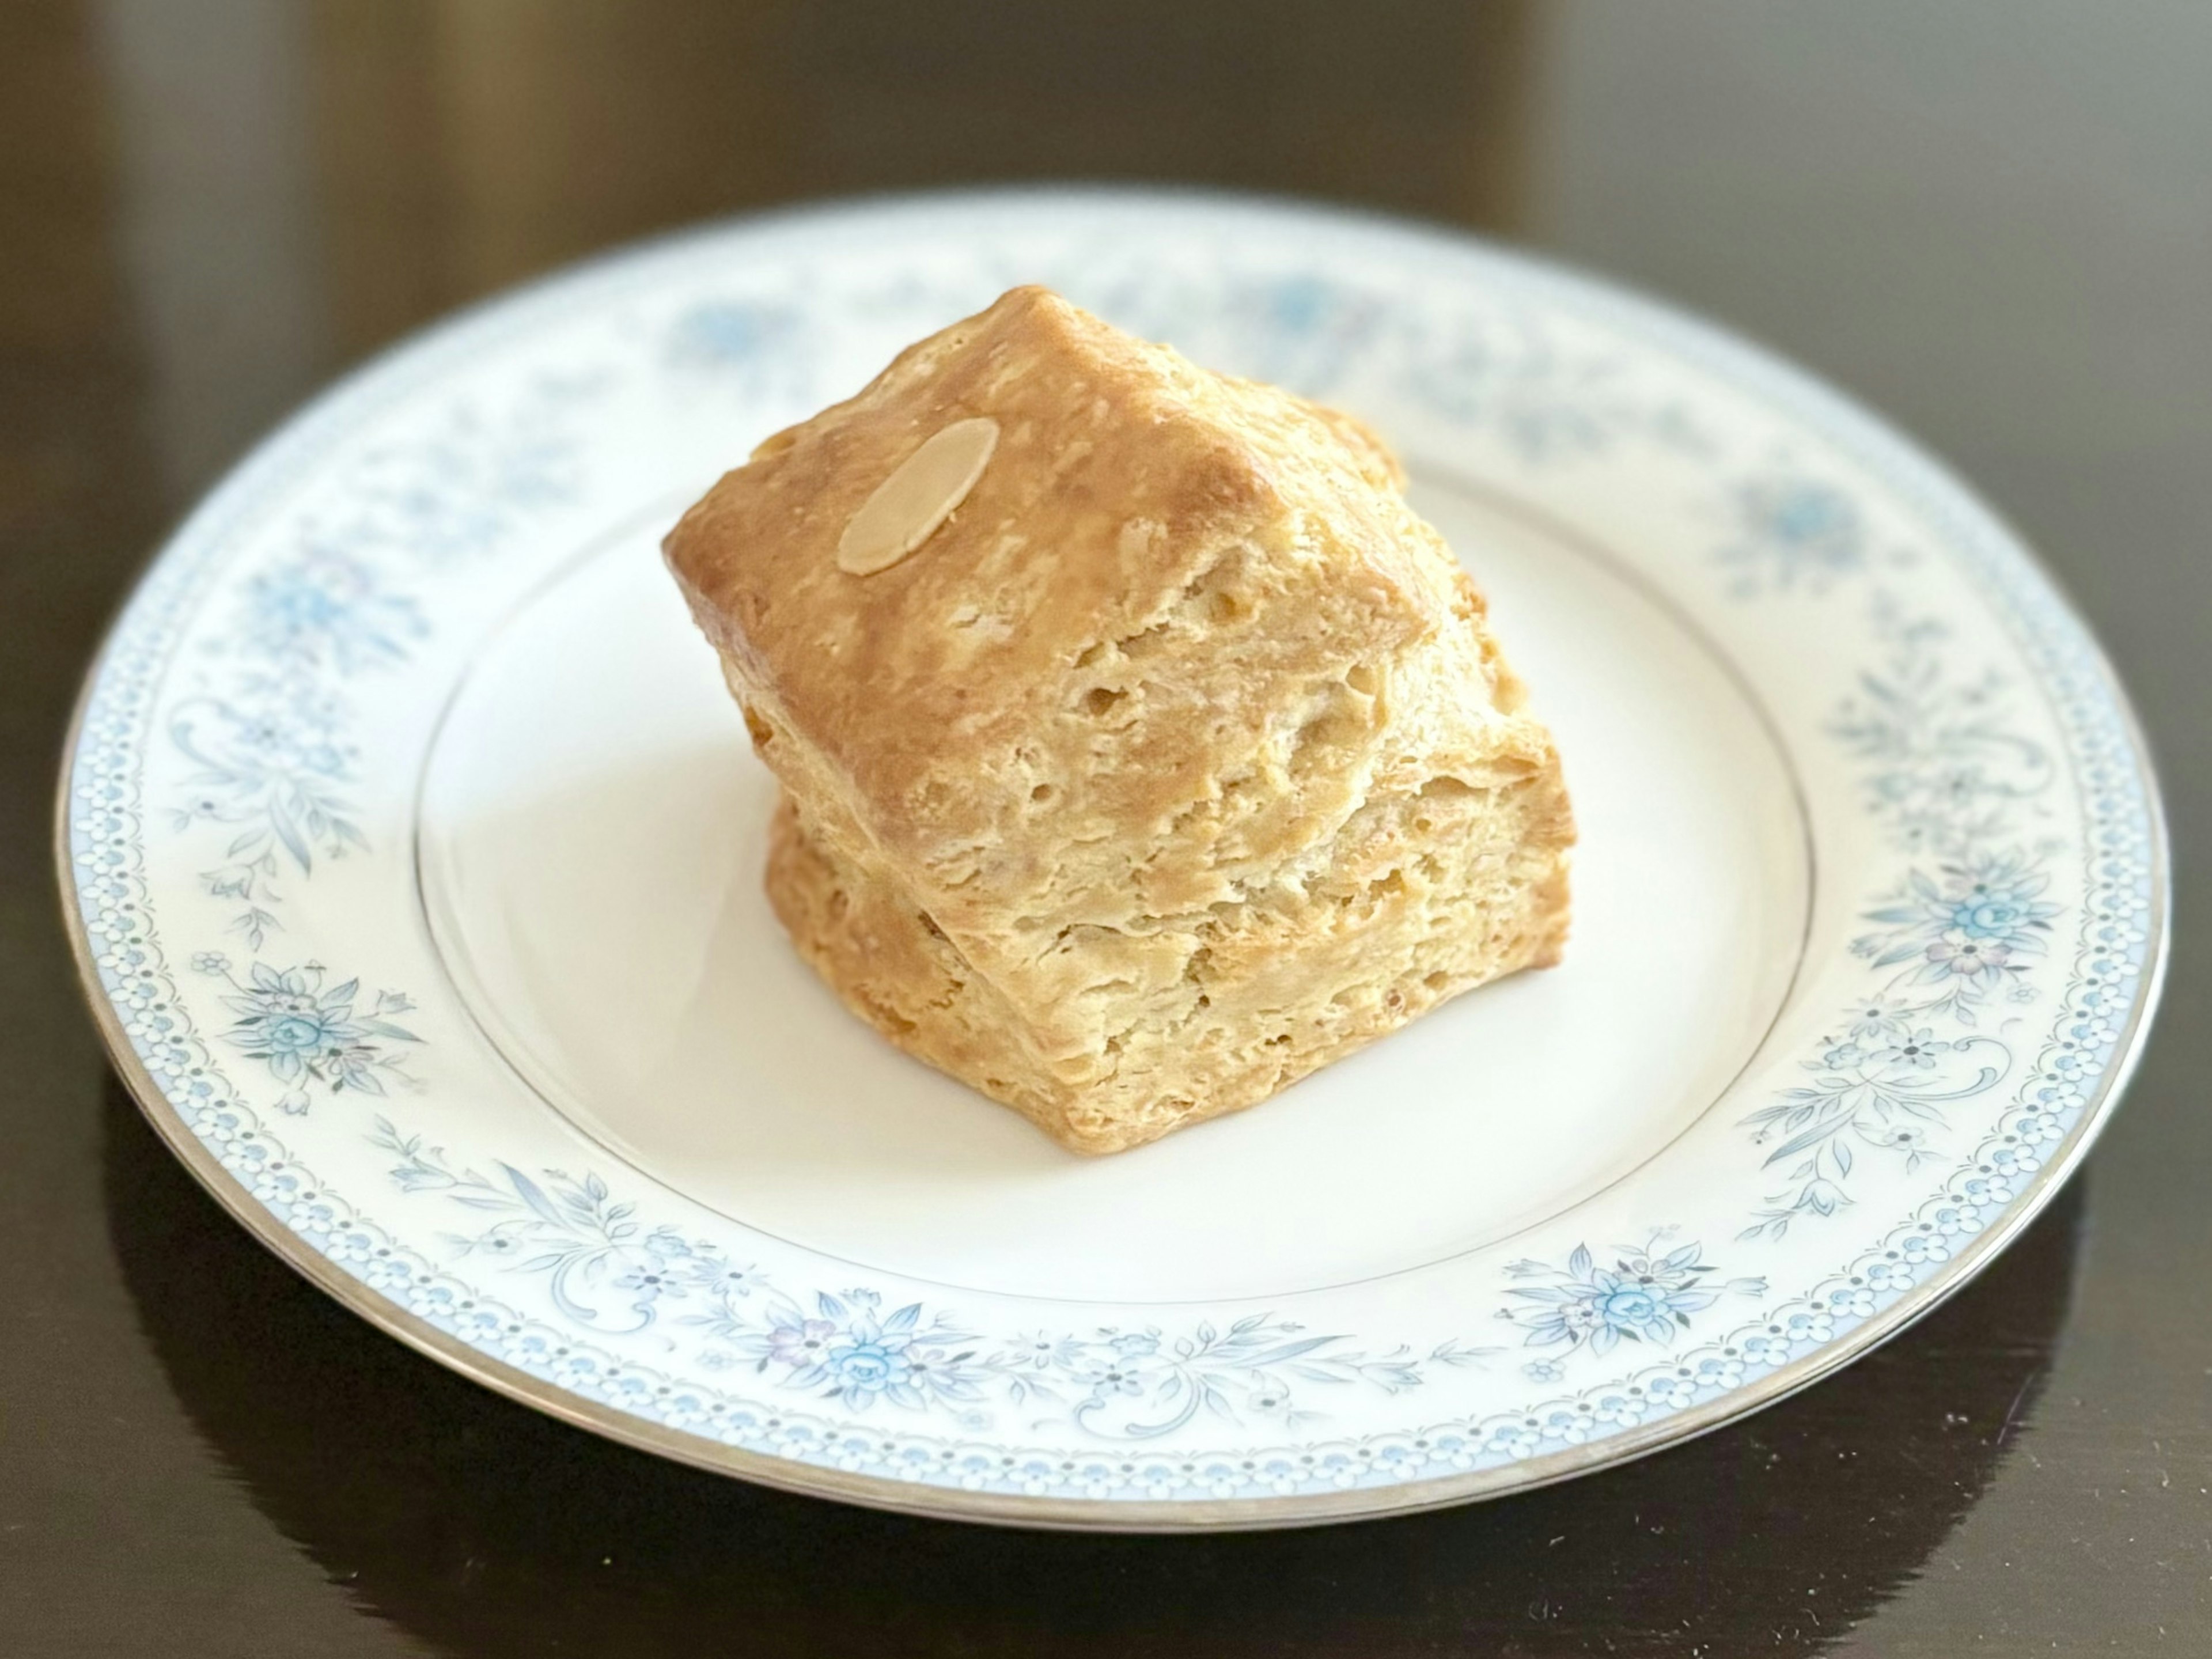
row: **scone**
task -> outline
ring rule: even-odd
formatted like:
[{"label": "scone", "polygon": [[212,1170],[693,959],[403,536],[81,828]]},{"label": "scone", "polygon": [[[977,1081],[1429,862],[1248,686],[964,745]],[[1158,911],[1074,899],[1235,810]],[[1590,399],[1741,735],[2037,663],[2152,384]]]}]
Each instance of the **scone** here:
[{"label": "scone", "polygon": [[1555,749],[1487,629],[1483,599],[1432,530],[1407,507],[1395,459],[1359,422],[1267,386],[1222,378],[1115,330],[1042,289],[1024,288],[902,353],[860,395],[769,440],[684,516],[664,550],[698,623],[716,647],[757,751],[783,783],[768,872],[769,895],[801,954],[853,1010],[907,1051],[1021,1112],[1076,1152],[1113,1152],[1256,1102],[1476,985],[1559,958],[1567,921],[1571,814]]}]

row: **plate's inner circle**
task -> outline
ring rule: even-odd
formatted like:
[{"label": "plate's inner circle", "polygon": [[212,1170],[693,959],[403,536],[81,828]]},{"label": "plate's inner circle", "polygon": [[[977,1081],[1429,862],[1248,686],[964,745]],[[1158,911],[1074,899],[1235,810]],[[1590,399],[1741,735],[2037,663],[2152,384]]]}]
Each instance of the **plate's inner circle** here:
[{"label": "plate's inner circle", "polygon": [[1560,744],[1580,823],[1573,934],[1564,966],[1481,989],[1252,1110],[1103,1161],[1070,1156],[1014,1115],[904,1057],[844,1011],[791,951],[760,890],[772,781],[750,754],[737,714],[659,558],[652,530],[615,538],[527,600],[487,642],[447,708],[425,771],[417,829],[423,907],[444,960],[473,1016],[530,1088],[592,1139],[667,1187],[738,1222],[873,1270],[1007,1294],[1129,1302],[1270,1297],[1409,1268],[1486,1245],[1561,1212],[1636,1169],[1715,1103],[1757,1049],[1786,995],[1801,951],[1812,886],[1805,825],[1786,756],[1713,647],[1601,556],[1432,479],[1413,494],[1489,592],[1500,635]]}]

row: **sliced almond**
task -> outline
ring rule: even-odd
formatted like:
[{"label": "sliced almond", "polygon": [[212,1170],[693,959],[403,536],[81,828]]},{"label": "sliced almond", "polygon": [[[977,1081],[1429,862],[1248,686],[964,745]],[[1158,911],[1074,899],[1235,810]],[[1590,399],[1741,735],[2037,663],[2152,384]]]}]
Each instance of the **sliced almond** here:
[{"label": "sliced almond", "polygon": [[874,490],[848,523],[839,540],[836,556],[841,569],[857,575],[871,574],[893,566],[922,544],[963,501],[982,474],[994,450],[1000,429],[995,419],[979,417],[954,422],[933,435]]}]

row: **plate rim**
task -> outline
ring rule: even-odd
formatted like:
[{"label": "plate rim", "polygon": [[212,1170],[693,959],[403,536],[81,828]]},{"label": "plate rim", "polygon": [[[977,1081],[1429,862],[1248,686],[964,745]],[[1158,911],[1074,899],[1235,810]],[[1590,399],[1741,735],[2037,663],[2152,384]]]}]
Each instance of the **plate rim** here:
[{"label": "plate rim", "polygon": [[[1192,187],[1062,183],[866,193],[723,216],[610,248],[483,296],[400,337],[322,388],[271,426],[162,536],[117,599],[80,683],[62,744],[54,804],[54,854],[63,923],[80,987],[113,1068],[155,1132],[216,1201],[276,1258],[378,1330],[499,1395],[635,1449],[776,1489],[918,1516],[1048,1529],[1162,1534],[1283,1528],[1419,1512],[1547,1486],[1634,1460],[1712,1431],[1786,1399],[1890,1340],[1969,1283],[2031,1224],[2075,1171],[2117,1109],[2142,1059],[2171,962],[2171,839],[2154,757],[2124,683],[2070,593],[2031,544],[1942,459],[1885,417],[1774,348],[1687,307],[1540,252],[1434,221],[1285,195]],[[1983,522],[2023,578],[2043,589],[2098,680],[2128,744],[2133,782],[2143,796],[2148,897],[2142,975],[2115,1056],[2069,1133],[2006,1208],[1925,1279],[1846,1334],[1737,1389],[1596,1440],[1507,1463],[1421,1480],[1260,1498],[1098,1500],[984,1492],[891,1480],[745,1449],[659,1424],[573,1392],[483,1352],[345,1272],[265,1207],[190,1129],[138,1055],[100,980],[70,850],[72,783],[88,709],[138,598],[168,550],[279,464],[295,443],[327,423],[392,363],[528,301],[698,240],[876,216],[1079,204],[1114,208],[1193,207],[1304,220],[1478,252],[1525,277],[1595,300],[1748,370],[1792,412],[1813,411],[1853,434],[1938,503]]]}]

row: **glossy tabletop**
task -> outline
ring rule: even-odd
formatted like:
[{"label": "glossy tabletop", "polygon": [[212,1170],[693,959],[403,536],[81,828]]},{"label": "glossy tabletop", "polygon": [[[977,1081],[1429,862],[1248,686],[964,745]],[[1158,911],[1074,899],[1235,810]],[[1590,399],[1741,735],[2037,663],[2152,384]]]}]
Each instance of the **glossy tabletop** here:
[{"label": "glossy tabletop", "polygon": [[[1406,0],[1002,4],[994,0],[9,0],[0,9],[0,1254],[10,1316],[0,1350],[0,1655],[1095,1654],[2212,1654],[2212,1204],[2207,1204],[2212,928],[2198,853],[2212,814],[2212,9],[2193,1]],[[1759,337],[1879,407],[1948,459],[2040,548],[2118,661],[2160,757],[2179,872],[2166,1008],[2125,1108],[2074,1185],[1984,1278],[1862,1364],[1743,1424],[1621,1470],[1498,1503],[1382,1523],[1206,1540],[1024,1534],[884,1516],[755,1489],[625,1451],[496,1398],[381,1337],[265,1254],[170,1159],[106,1067],[63,945],[47,842],[63,725],[105,619],[166,529],[257,435],[333,374],[424,319],[575,256],[663,227],[806,197],[979,180],[1071,177],[1202,182],[1353,201],[1461,224],[1590,265]]]}]

